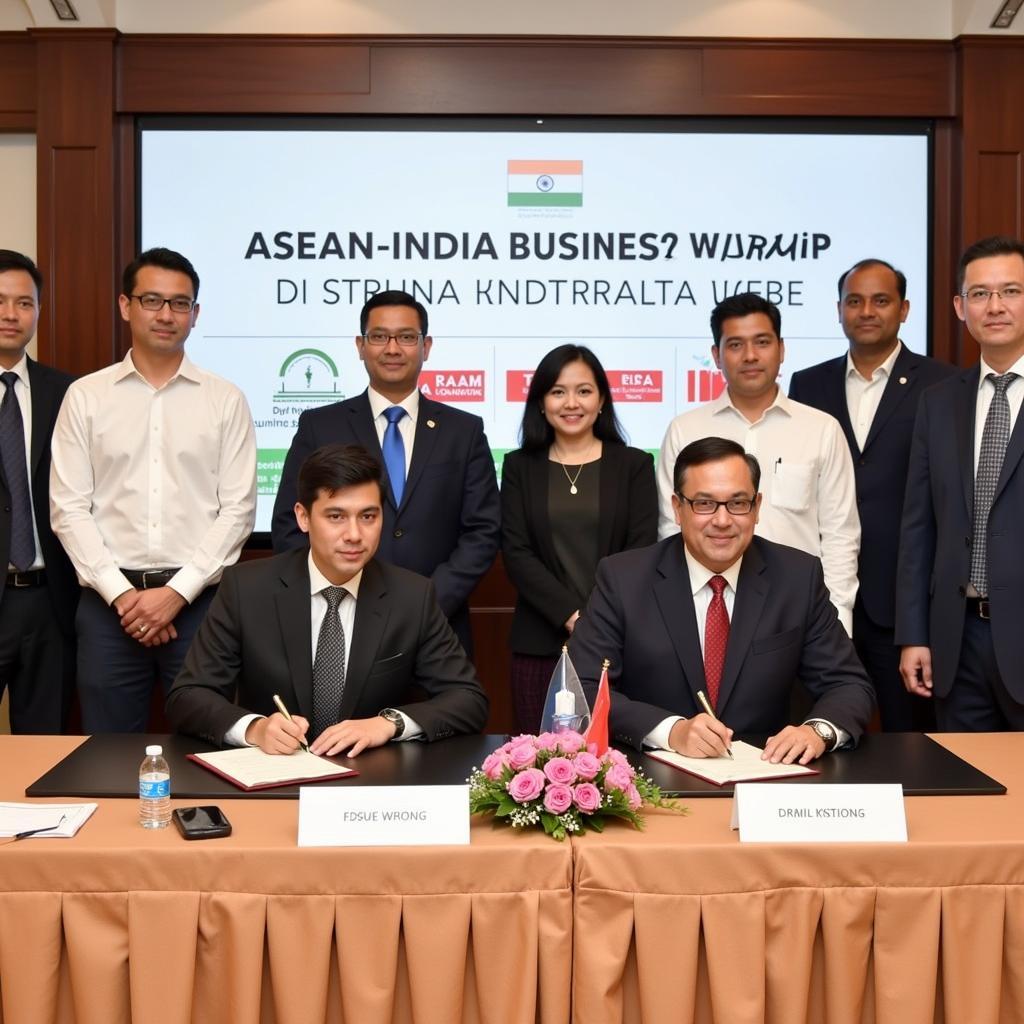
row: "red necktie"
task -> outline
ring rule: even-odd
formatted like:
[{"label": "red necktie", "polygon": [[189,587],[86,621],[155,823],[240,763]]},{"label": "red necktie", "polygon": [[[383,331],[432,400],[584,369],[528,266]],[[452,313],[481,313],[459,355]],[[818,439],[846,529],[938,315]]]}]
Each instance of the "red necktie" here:
[{"label": "red necktie", "polygon": [[717,575],[709,579],[708,586],[713,590],[713,596],[708,608],[705,627],[704,662],[709,702],[713,709],[717,708],[719,689],[724,666],[729,632],[729,619],[723,596],[723,592],[727,582],[724,577]]}]

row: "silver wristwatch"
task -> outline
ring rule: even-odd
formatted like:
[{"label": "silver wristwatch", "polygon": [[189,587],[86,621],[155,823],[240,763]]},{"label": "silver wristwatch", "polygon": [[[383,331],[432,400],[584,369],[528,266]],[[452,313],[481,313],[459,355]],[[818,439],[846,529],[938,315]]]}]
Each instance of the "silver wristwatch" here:
[{"label": "silver wristwatch", "polygon": [[395,727],[395,731],[393,739],[397,739],[401,737],[405,729],[405,720],[401,713],[393,709],[388,708],[378,712],[379,716],[392,723]]},{"label": "silver wristwatch", "polygon": [[838,737],[836,730],[831,724],[822,720],[814,720],[808,723],[818,736],[824,741],[826,752],[832,751],[835,747],[837,743]]}]

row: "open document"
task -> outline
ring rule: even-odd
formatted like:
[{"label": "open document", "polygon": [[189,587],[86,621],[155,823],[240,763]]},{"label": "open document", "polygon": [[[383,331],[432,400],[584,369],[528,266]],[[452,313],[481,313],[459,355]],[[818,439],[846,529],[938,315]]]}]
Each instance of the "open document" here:
[{"label": "open document", "polygon": [[268,755],[255,746],[206,753],[188,754],[189,758],[246,791],[356,776],[358,772],[303,750],[298,750],[289,755]]},{"label": "open document", "polygon": [[758,781],[804,775],[820,774],[817,769],[797,764],[776,764],[760,759],[764,749],[742,741],[734,741],[730,747],[733,757],[707,758],[690,757],[662,749],[645,751],[649,756],[718,786],[736,782]]}]

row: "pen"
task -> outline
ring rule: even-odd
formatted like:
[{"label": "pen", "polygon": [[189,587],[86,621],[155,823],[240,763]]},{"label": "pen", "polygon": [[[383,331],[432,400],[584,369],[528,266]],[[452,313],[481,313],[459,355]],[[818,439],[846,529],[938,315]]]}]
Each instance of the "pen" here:
[{"label": "pen", "polygon": [[[714,720],[719,721],[719,720],[712,709],[704,692],[702,690],[697,693],[698,698],[706,713]],[[727,756],[734,758],[731,751],[727,746],[726,751]]]},{"label": "pen", "polygon": [[[273,700],[279,711],[288,722],[292,723],[295,722],[278,694],[273,694]],[[310,752],[307,742],[300,739],[300,745],[306,752]]]},{"label": "pen", "polygon": [[47,832],[52,831],[61,827],[66,819],[66,814],[63,814],[57,823],[53,825],[20,832],[15,834],[13,838],[16,841]]}]

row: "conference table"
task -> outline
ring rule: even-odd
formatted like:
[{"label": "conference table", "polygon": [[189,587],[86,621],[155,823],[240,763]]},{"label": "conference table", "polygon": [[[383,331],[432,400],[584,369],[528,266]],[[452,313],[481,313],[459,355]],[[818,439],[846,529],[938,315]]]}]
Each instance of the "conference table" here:
[{"label": "conference table", "polygon": [[[61,1022],[394,1022],[748,1022],[1005,1022],[1024,1020],[1024,735],[939,736],[943,745],[1008,786],[1006,796],[908,797],[908,844],[741,844],[729,827],[730,799],[687,799],[687,816],[650,810],[643,833],[621,824],[562,843],[474,819],[469,847],[298,849],[295,800],[217,798],[235,827],[231,838],[187,844],[174,830],[142,831],[135,800],[100,798],[98,812],[73,840],[36,839],[0,845],[0,1022]],[[81,737],[0,737],[0,800],[24,800],[25,789],[83,741]]]}]

